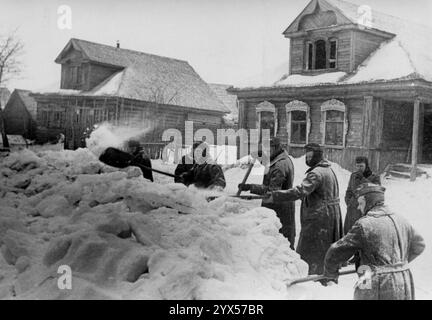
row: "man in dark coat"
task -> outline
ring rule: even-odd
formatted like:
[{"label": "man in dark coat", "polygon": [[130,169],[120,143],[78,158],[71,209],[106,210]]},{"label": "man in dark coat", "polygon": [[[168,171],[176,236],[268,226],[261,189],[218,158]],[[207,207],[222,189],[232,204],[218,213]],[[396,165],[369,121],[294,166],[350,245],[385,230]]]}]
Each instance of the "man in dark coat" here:
[{"label": "man in dark coat", "polygon": [[338,182],[329,162],[323,158],[323,153],[321,147],[317,144],[311,143],[305,146],[306,152],[306,164],[310,167],[306,172],[306,176],[300,185],[285,191],[272,191],[272,197],[274,202],[302,200],[301,209],[301,230],[297,250],[303,260],[309,264],[309,274],[322,274],[324,267],[324,257],[330,245],[338,240],[343,236],[341,212],[339,204],[339,189]]},{"label": "man in dark coat", "polygon": [[[134,157],[131,163],[132,167],[134,165],[140,166],[138,165],[144,166],[152,169],[151,160],[146,154],[138,140],[134,140],[132,139],[127,142],[127,147],[128,153],[129,153]],[[149,180],[153,182],[153,178],[152,171],[140,167],[143,174],[144,178]]]},{"label": "man in dark coat", "polygon": [[[188,186],[192,184],[199,188],[206,188],[212,189],[216,188],[221,190],[225,188],[226,183],[223,171],[219,165],[213,163],[207,152],[207,144],[200,142],[194,143],[191,155],[187,155],[182,158],[182,163],[177,166],[175,172],[176,177],[174,181],[178,183],[182,183]],[[195,155],[201,151],[201,156],[199,159],[195,159]]]},{"label": "man in dark coat", "polygon": [[[239,187],[242,191],[249,191],[254,194],[263,195],[269,192],[279,190],[287,190],[292,188],[294,176],[294,168],[293,163],[288,154],[282,147],[279,138],[273,138],[270,142],[270,162],[267,173],[264,174],[263,184],[240,184]],[[295,224],[295,202],[281,202],[275,203],[269,198],[264,198],[261,206],[274,210],[281,222],[282,228],[279,230],[282,235],[288,239],[290,243],[290,247],[294,250],[294,246],[296,233]]]},{"label": "man in dark coat", "polygon": [[347,210],[344,223],[344,234],[347,234],[356,221],[363,215],[358,209],[358,205],[354,192],[361,184],[370,182],[379,185],[381,185],[380,177],[372,172],[369,166],[369,162],[367,157],[360,156],[355,159],[357,172],[352,173],[349,182],[348,187],[346,191],[345,197],[345,201],[347,206]]},{"label": "man in dark coat", "polygon": [[356,194],[361,211],[363,215],[343,238],[331,246],[326,255],[324,276],[337,282],[339,266],[348,260],[355,253],[359,251],[361,271],[370,270],[370,278],[364,283],[359,281],[354,293],[354,299],[365,300],[410,300],[415,298],[413,277],[407,265],[423,252],[425,247],[424,240],[406,220],[393,212],[384,205],[384,194],[385,188],[369,183],[360,186]]}]

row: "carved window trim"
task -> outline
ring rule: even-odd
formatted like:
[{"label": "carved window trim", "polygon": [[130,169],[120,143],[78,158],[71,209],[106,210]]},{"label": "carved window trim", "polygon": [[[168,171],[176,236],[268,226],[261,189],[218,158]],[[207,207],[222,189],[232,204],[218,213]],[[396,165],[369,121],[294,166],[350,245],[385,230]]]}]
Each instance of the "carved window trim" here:
[{"label": "carved window trim", "polygon": [[256,121],[256,127],[260,133],[261,136],[261,113],[264,112],[272,112],[274,115],[274,122],[275,120],[274,129],[274,136],[277,136],[278,128],[278,114],[275,105],[267,101],[263,101],[256,106],[256,116],[257,114]]},{"label": "carved window trim", "polygon": [[[346,105],[342,102],[336,99],[332,99],[324,102],[321,106],[321,143],[324,147],[331,148],[340,149],[345,148],[346,144],[346,139],[348,131],[348,118],[347,109]],[[325,143],[326,131],[326,127],[327,111],[336,111],[343,112],[344,116],[343,127],[343,141],[342,145],[328,145]]]},{"label": "carved window trim", "polygon": [[[309,141],[309,136],[311,127],[310,112],[310,108],[308,104],[302,101],[296,100],[294,100],[285,105],[286,112],[287,118],[287,126],[288,142],[289,146],[298,147],[304,147]],[[292,123],[291,118],[291,113],[294,111],[298,111],[305,112],[306,114],[306,143],[304,144],[300,144],[292,143],[291,140]]]}]

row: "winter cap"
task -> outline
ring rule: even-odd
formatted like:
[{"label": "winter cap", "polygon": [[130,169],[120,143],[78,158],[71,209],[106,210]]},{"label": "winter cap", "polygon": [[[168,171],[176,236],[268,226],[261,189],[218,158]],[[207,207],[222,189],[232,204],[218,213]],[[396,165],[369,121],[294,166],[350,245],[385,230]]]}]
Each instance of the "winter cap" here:
[{"label": "winter cap", "polygon": [[130,148],[136,147],[140,147],[140,142],[138,140],[132,139],[127,142],[127,146]]},{"label": "winter cap", "polygon": [[358,198],[361,196],[364,196],[370,194],[380,194],[384,195],[386,189],[383,187],[382,186],[371,183],[363,183],[365,184],[361,184],[355,191],[355,195],[357,199]]},{"label": "winter cap", "polygon": [[359,156],[357,157],[356,157],[355,161],[357,164],[361,163],[365,163],[367,166],[369,162],[368,163],[368,158],[364,156]]},{"label": "winter cap", "polygon": [[277,147],[281,145],[281,142],[279,138],[278,137],[274,137],[270,139],[270,145],[273,146]]},{"label": "winter cap", "polygon": [[317,152],[318,152],[322,153],[322,149],[320,145],[316,143],[308,143],[310,144],[306,144],[304,148],[305,148],[306,152],[312,151]]}]

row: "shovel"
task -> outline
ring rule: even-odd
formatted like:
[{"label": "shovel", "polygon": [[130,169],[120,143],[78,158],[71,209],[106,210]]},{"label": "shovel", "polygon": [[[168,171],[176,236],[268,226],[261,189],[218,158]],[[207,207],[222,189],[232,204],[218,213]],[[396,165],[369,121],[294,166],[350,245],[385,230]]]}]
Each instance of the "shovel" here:
[{"label": "shovel", "polygon": [[[256,195],[227,195],[227,197],[237,198],[245,200],[253,200],[264,199],[265,197],[266,196]],[[217,196],[212,196],[206,197],[206,200],[209,202],[221,197],[223,195],[219,195]]]},{"label": "shovel", "polygon": [[[312,275],[302,278],[295,279],[290,281],[286,281],[286,286],[289,287],[295,284],[313,281],[317,281],[322,280],[328,278],[323,275]],[[340,272],[339,275],[340,276],[352,274],[356,273],[358,272],[354,269],[355,270],[349,270]]]},{"label": "shovel", "polygon": [[[256,158],[253,158],[252,162],[250,163],[247,171],[243,179],[242,184],[245,184],[252,170],[256,160]],[[242,191],[241,188],[239,188],[236,194],[237,197],[239,197]]]},{"label": "shovel", "polygon": [[109,147],[103,152],[99,158],[100,161],[108,165],[118,168],[125,168],[129,166],[136,166],[140,168],[152,171],[157,173],[176,178],[177,176],[173,174],[155,169],[139,164],[134,162],[134,157],[128,153],[115,148]]}]

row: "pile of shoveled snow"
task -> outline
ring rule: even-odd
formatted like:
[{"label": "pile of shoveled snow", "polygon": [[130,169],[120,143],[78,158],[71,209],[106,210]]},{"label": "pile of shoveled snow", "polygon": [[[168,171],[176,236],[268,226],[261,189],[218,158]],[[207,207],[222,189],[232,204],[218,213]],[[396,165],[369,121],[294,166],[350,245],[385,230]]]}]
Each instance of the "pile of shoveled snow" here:
[{"label": "pile of shoveled snow", "polygon": [[[103,164],[87,148],[74,151],[46,151],[37,153],[27,150],[11,154],[2,160],[0,167],[0,298],[7,299],[91,299],[95,298],[168,299],[284,299],[288,294],[283,280],[305,276],[308,267],[289,247],[288,241],[279,234],[280,223],[273,211],[259,207],[254,209],[247,208],[244,201],[223,197],[208,203],[201,191],[178,184],[150,183],[142,177],[138,167],[118,170]],[[63,273],[58,274],[59,266],[68,265],[72,271],[72,289],[59,289],[58,282]]]}]

